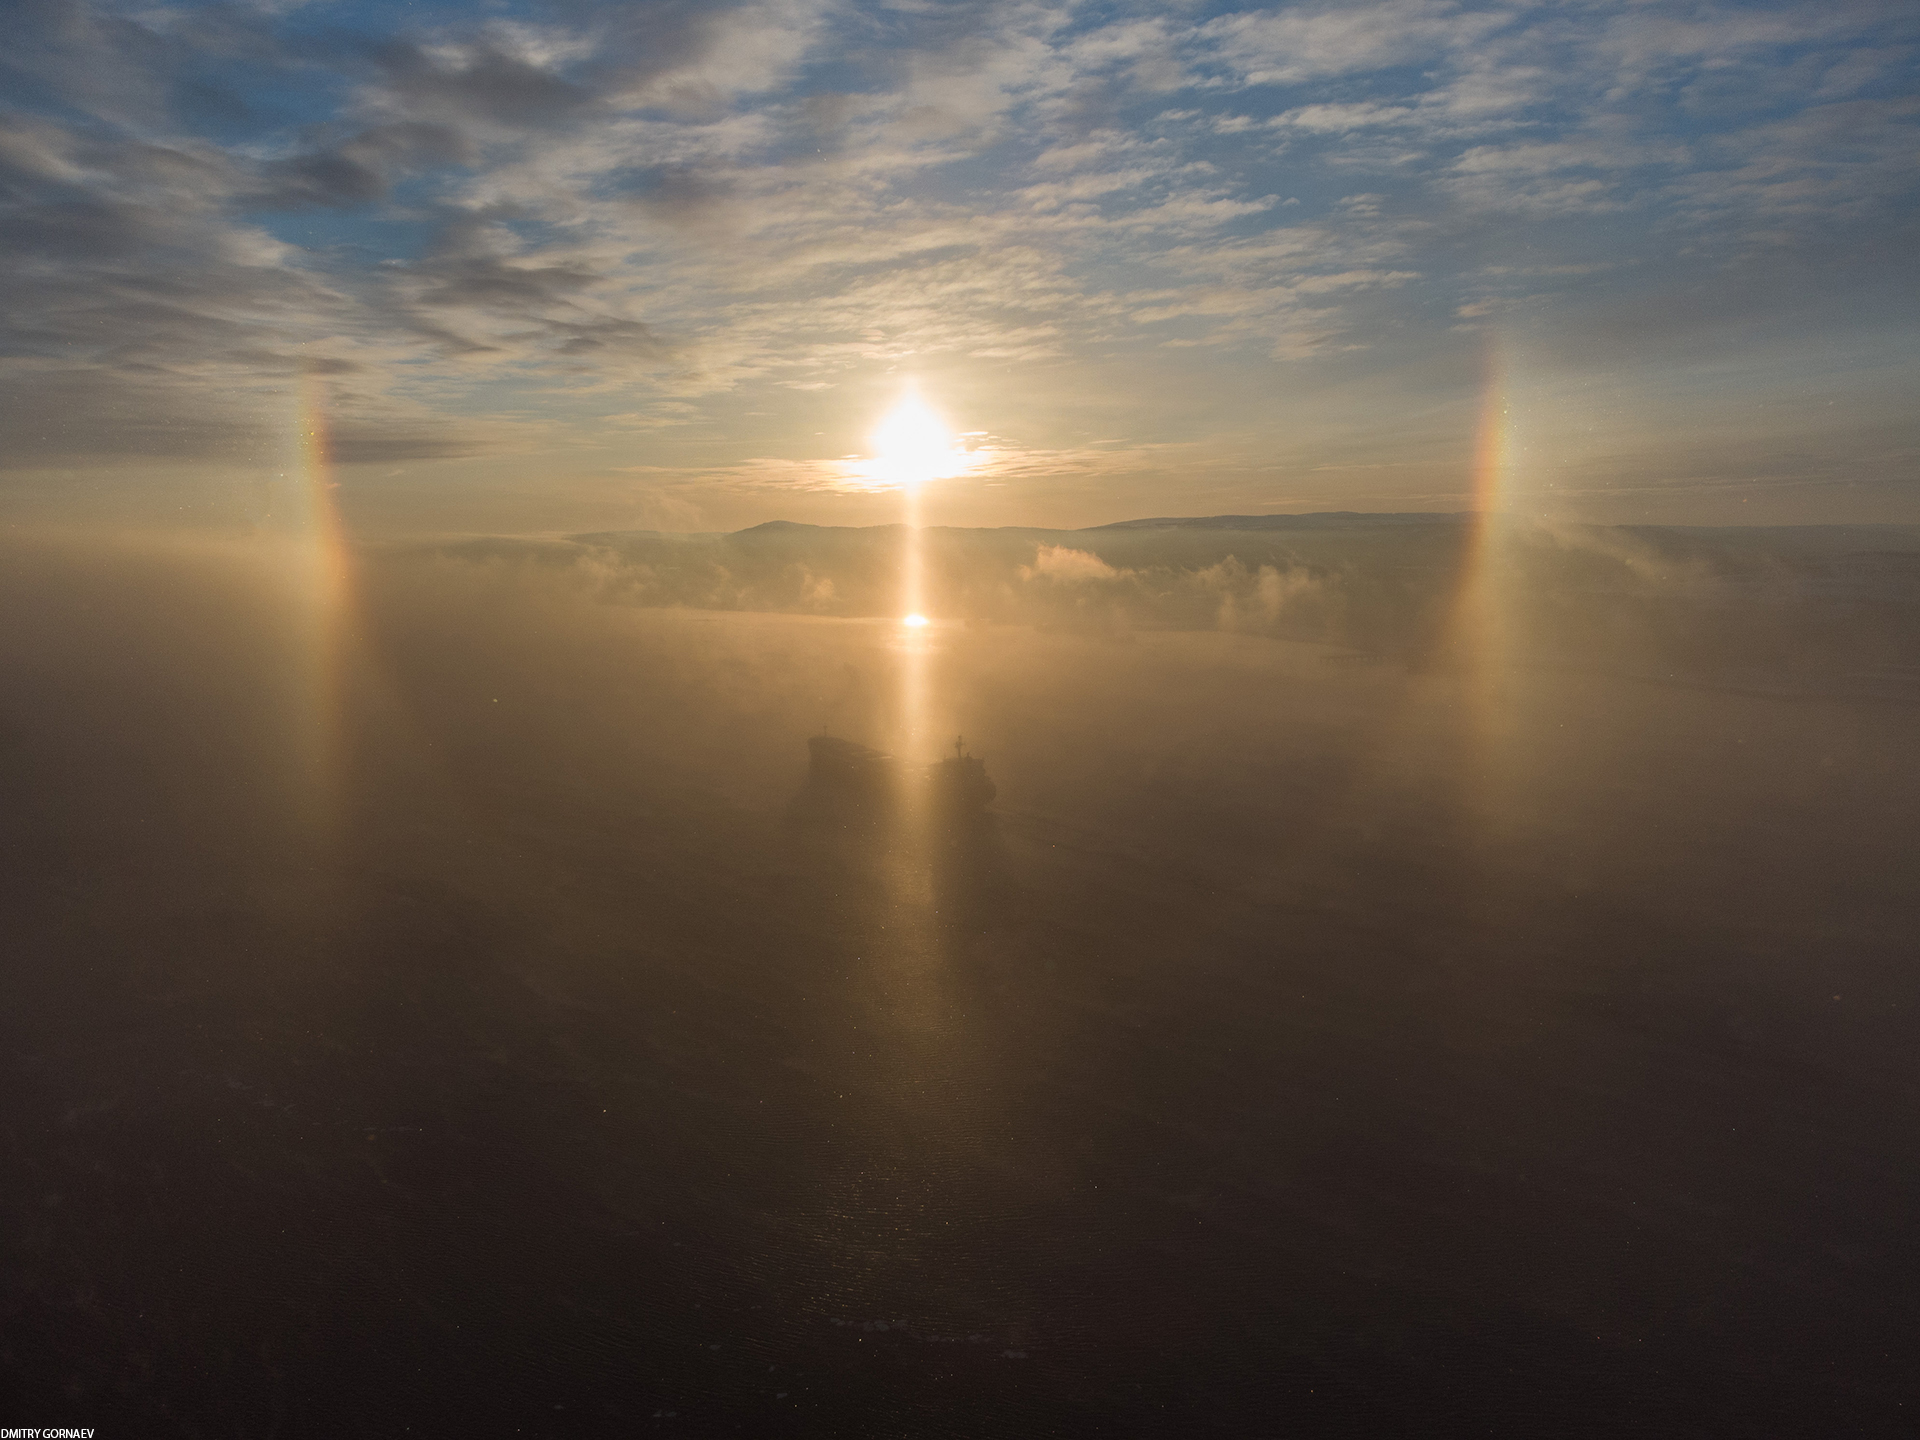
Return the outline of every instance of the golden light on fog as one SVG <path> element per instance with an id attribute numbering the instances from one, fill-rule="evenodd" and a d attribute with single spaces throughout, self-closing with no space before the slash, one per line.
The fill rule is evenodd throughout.
<path id="1" fill-rule="evenodd" d="M 924 615 L 917 613 L 911 613 L 904 616 L 901 623 L 910 628 L 918 628 L 926 626 L 930 621 Z"/>

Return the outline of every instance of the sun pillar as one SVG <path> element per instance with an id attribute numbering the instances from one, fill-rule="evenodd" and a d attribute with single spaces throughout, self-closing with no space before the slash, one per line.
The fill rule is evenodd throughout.
<path id="1" fill-rule="evenodd" d="M 329 421 L 329 397 L 323 381 L 309 375 L 301 380 L 294 418 L 294 454 L 292 458 L 294 554 L 289 576 L 296 587 L 297 624 L 301 632 L 291 751 L 299 810 L 307 826 L 328 835 L 338 825 L 344 764 L 345 692 L 352 632 L 353 582 L 351 555 L 338 510 Z"/>
<path id="2" fill-rule="evenodd" d="M 1458 686 L 1463 799 L 1489 838 L 1507 832 L 1514 809 L 1522 701 L 1514 670 L 1519 577 L 1510 514 L 1515 421 L 1508 356 L 1497 339 L 1488 351 L 1472 453 L 1472 512 L 1463 536 L 1451 613 L 1441 648 L 1445 684 Z"/>
<path id="3" fill-rule="evenodd" d="M 921 486 L 915 481 L 902 485 L 901 626 L 902 633 L 901 710 L 902 750 L 911 763 L 918 763 L 926 744 L 929 641 L 925 602 L 923 536 L 920 522 Z"/>
<path id="4" fill-rule="evenodd" d="M 925 485 L 960 472 L 965 462 L 950 431 L 909 382 L 896 405 L 872 436 L 875 453 L 872 470 L 878 482 L 897 487 L 901 498 L 900 613 L 898 645 L 901 656 L 901 684 L 897 747 L 914 764 L 929 749 L 928 674 L 932 645 L 926 586 L 922 502 Z"/>
<path id="5" fill-rule="evenodd" d="M 1459 659 L 1480 671 L 1498 664 L 1505 654 L 1505 640 L 1500 520 L 1509 475 L 1512 419 L 1504 351 L 1497 346 L 1489 352 L 1474 439 L 1471 476 L 1472 512 L 1462 560 L 1452 639 L 1458 647 Z"/>

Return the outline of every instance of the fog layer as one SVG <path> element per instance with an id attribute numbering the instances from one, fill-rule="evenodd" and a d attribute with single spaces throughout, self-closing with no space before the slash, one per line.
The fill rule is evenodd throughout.
<path id="1" fill-rule="evenodd" d="M 0 1029 L 9 1184 L 0 1193 L 0 1371 L 36 1414 L 143 1434 L 590 1433 L 1017 1435 L 1894 1433 L 1912 1407 L 1915 1120 L 1911 544 L 1901 535 L 1528 534 L 1491 561 L 1439 521 L 1354 531 L 931 532 L 927 635 L 903 639 L 885 533 L 764 530 L 734 537 L 475 542 L 359 555 L 347 589 L 321 608 L 299 553 L 265 543 L 10 541 L 2 565 Z M 924 760 L 960 731 L 999 787 L 985 823 L 952 831 L 808 819 L 805 738 L 824 729 Z M 1461 632 L 1475 586 L 1507 623 Z"/>
<path id="2" fill-rule="evenodd" d="M 1334 645 L 1415 664 L 1435 663 L 1450 643 L 1463 588 L 1490 574 L 1502 588 L 1502 643 L 1513 660 L 1761 684 L 1816 682 L 1823 690 L 1904 689 L 1920 672 L 1920 529 L 1898 526 L 1723 528 L 1552 526 L 1451 515 L 1329 514 L 1132 522 L 1085 530 L 841 528 L 775 523 L 723 536 L 617 532 L 544 539 L 476 539 L 447 543 L 440 553 L 470 562 L 567 573 L 585 590 L 619 604 L 863 617 L 898 616 L 910 533 L 922 570 L 924 607 L 938 618 L 1120 636 L 1140 630 L 1221 630 Z"/>

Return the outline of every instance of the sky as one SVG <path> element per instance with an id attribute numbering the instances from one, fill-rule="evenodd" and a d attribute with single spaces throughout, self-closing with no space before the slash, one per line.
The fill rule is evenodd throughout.
<path id="1" fill-rule="evenodd" d="M 775 519 L 862 525 L 899 519 L 902 496 L 872 468 L 876 429 L 911 392 L 959 439 L 955 472 L 920 487 L 927 523 L 1089 525 L 1153 514 L 1494 509 L 1609 524 L 1920 521 L 1916 180 L 1920 179 L 1920 12 L 1910 4 L 1452 3 L 1436 0 L 1244 9 L 1181 3 L 350 3 L 286 0 L 210 5 L 14 0 L 0 70 L 0 515 L 222 524 L 257 522 L 317 452 L 349 522 L 366 533 L 729 529 Z"/>

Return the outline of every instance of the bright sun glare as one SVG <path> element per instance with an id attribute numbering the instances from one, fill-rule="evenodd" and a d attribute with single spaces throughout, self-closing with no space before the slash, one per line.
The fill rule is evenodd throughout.
<path id="1" fill-rule="evenodd" d="M 913 391 L 909 391 L 870 436 L 876 456 L 872 467 L 875 478 L 891 484 L 914 486 L 958 473 L 967 462 L 941 419 Z"/>
<path id="2" fill-rule="evenodd" d="M 929 622 L 925 616 L 917 613 L 905 615 L 901 623 L 908 627 L 917 628 L 926 626 Z"/>

